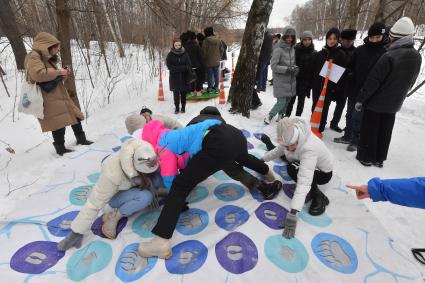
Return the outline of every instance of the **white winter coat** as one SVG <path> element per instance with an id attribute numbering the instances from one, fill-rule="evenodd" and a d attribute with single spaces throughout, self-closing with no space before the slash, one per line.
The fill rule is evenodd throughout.
<path id="1" fill-rule="evenodd" d="M 75 232 L 81 234 L 85 234 L 90 228 L 98 213 L 111 199 L 118 191 L 125 190 L 141 185 L 141 179 L 133 164 L 133 157 L 135 150 L 141 142 L 135 139 L 127 140 L 122 146 L 122 149 L 118 152 L 112 154 L 102 163 L 101 174 L 98 181 L 92 190 L 85 204 L 71 225 L 71 229 Z"/>
<path id="2" fill-rule="evenodd" d="M 152 120 L 159 120 L 164 126 L 165 127 L 169 129 L 179 129 L 183 128 L 183 127 L 177 120 L 164 115 L 156 114 L 152 114 L 154 115 L 151 115 Z"/>
<path id="3" fill-rule="evenodd" d="M 304 204 L 306 195 L 310 191 L 315 169 L 318 169 L 324 172 L 331 172 L 333 169 L 332 155 L 323 142 L 316 135 L 312 134 L 310 123 L 302 118 L 289 118 L 293 121 L 299 132 L 299 136 L 297 148 L 294 152 L 288 151 L 284 146 L 278 145 L 274 150 L 267 152 L 262 159 L 267 162 L 278 158 L 283 155 L 285 155 L 288 161 L 297 161 L 300 163 L 297 178 L 298 179 L 296 189 L 291 204 L 291 208 L 300 211 Z"/>

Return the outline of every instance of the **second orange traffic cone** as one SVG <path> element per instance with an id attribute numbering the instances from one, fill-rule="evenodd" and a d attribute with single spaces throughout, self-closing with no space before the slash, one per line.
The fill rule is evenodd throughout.
<path id="1" fill-rule="evenodd" d="M 226 103 L 225 99 L 224 82 L 223 72 L 220 69 L 220 91 L 219 100 L 219 104 L 224 104 Z"/>
<path id="2" fill-rule="evenodd" d="M 162 68 L 162 64 L 160 59 L 159 71 L 160 75 L 159 79 L 159 83 L 158 98 L 159 101 L 163 101 L 165 100 L 164 97 L 163 85 Z"/>
<path id="3" fill-rule="evenodd" d="M 329 77 L 331 70 L 333 62 L 332 58 L 328 61 L 328 65 L 327 72 L 325 78 L 325 79 L 321 93 L 317 102 L 313 113 L 311 117 L 310 123 L 311 125 L 311 129 L 314 134 L 321 139 L 323 136 L 321 132 L 319 130 L 321 121 L 322 113 L 324 105 Z"/>

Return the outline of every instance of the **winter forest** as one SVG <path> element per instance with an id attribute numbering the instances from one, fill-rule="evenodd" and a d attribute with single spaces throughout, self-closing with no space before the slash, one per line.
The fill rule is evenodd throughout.
<path id="1" fill-rule="evenodd" d="M 425 150 L 425 0 L 19 0 L 0 0 L 0 277 L 2 282 L 321 282 L 425 282 L 425 176 Z"/>

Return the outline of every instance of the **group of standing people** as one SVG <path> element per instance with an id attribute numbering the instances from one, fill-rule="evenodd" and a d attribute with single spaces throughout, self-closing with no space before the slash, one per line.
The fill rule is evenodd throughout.
<path id="1" fill-rule="evenodd" d="M 333 140 L 337 143 L 347 144 L 347 151 L 357 151 L 357 159 L 365 166 L 383 167 L 383 162 L 386 160 L 396 114 L 400 109 L 409 90 L 414 84 L 419 73 L 422 59 L 420 55 L 414 48 L 413 36 L 415 32 L 414 25 L 410 18 L 402 17 L 390 28 L 379 22 L 372 24 L 368 31 L 368 37 L 364 39 L 364 44 L 358 47 L 354 46 L 357 31 L 352 29 L 340 30 L 336 28 L 330 28 L 326 34 L 326 45 L 317 53 L 312 42 L 313 34 L 309 31 L 304 31 L 300 37 L 301 41 L 297 45 L 295 29 L 289 26 L 284 29 L 282 37 L 273 47 L 270 65 L 273 75 L 273 94 L 278 100 L 264 120 L 264 124 L 269 124 L 276 115 L 279 119 L 290 116 L 297 96 L 298 100 L 296 115 L 301 117 L 304 107 L 305 98 L 312 94 L 312 113 L 320 97 L 326 79 L 319 74 L 326 62 L 332 59 L 333 63 L 345 69 L 344 74 L 337 82 L 328 81 L 319 127 L 319 131 L 324 132 L 327 122 L 330 103 L 335 102 L 335 109 L 329 128 L 339 133 L 345 132 L 343 136 Z M 346 106 L 346 127 L 343 129 L 338 126 Z"/>
<path id="2" fill-rule="evenodd" d="M 173 45 L 166 58 L 166 65 L 170 72 L 169 85 L 174 97 L 175 114 L 181 113 L 185 113 L 186 101 L 186 97 L 188 93 L 193 92 L 194 96 L 202 96 L 203 92 L 203 85 L 206 80 L 208 84 L 207 93 L 218 92 L 220 77 L 220 61 L 227 59 L 227 45 L 214 32 L 213 27 L 208 27 L 204 29 L 204 34 L 188 31 L 184 33 L 178 38 L 173 38 Z"/>

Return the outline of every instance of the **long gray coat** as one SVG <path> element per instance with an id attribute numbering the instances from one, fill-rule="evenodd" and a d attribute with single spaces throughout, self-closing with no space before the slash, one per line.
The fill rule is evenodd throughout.
<path id="1" fill-rule="evenodd" d="M 278 98 L 285 97 L 291 97 L 296 95 L 296 75 L 287 74 L 287 70 L 289 66 L 295 66 L 295 47 L 288 45 L 282 38 L 275 46 L 271 60 L 271 68 L 273 72 L 273 91 L 274 97 Z"/>

